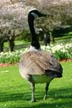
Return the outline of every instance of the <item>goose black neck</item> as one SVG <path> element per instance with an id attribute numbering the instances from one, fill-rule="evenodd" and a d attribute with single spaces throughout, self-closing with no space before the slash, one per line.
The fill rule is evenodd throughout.
<path id="1" fill-rule="evenodd" d="M 31 44 L 31 45 L 37 49 L 40 49 L 40 45 L 38 40 L 37 35 L 34 28 L 34 17 L 33 14 L 32 16 L 30 12 L 28 15 L 28 21 L 29 27 L 31 34 L 32 39 Z"/>

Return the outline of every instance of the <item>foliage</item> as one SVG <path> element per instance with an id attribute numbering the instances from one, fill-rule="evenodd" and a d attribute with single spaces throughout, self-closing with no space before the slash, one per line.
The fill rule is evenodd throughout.
<path id="1" fill-rule="evenodd" d="M 44 45 L 43 47 L 42 45 L 42 49 L 50 52 L 53 53 L 54 56 L 59 60 L 65 59 L 72 58 L 72 44 L 68 44 L 64 45 L 62 44 L 58 44 L 54 46 L 53 45 L 49 46 L 46 47 L 46 50 Z M 27 52 L 28 50 L 28 48 L 26 48 L 21 50 L 17 50 L 14 52 L 1 52 L 0 55 L 0 63 L 14 63 L 19 62 L 21 55 Z"/>
<path id="2" fill-rule="evenodd" d="M 14 66 L 0 67 L 0 108 L 71 108 L 72 104 L 72 72 L 71 74 L 72 66 L 72 62 L 64 62 L 66 63 L 62 63 L 62 65 L 64 70 L 63 77 L 60 79 L 54 79 L 50 85 L 48 95 L 48 97 L 44 102 L 43 98 L 45 90 L 45 84 L 37 84 L 36 86 L 36 90 L 35 94 L 37 101 L 38 102 L 33 103 L 30 101 L 31 97 L 31 89 L 29 83 L 25 80 L 20 77 L 19 70 L 17 65 Z"/>
<path id="3" fill-rule="evenodd" d="M 20 55 L 21 51 L 17 51 L 15 52 L 7 52 L 5 53 L 1 52 L 0 55 L 0 63 L 15 63 L 19 61 L 20 57 Z"/>
<path id="4" fill-rule="evenodd" d="M 53 53 L 54 56 L 59 60 L 67 59 L 72 58 L 72 44 L 58 44 L 54 46 L 52 45 L 51 47 L 47 46 L 49 47 L 46 47 L 46 51 L 48 51 L 52 53 Z M 44 47 L 43 48 L 44 50 Z"/>
<path id="5" fill-rule="evenodd" d="M 63 52 L 60 50 L 59 50 L 55 52 L 54 55 L 58 60 L 69 59 L 67 58 L 72 58 L 72 57 L 69 53 Z"/>

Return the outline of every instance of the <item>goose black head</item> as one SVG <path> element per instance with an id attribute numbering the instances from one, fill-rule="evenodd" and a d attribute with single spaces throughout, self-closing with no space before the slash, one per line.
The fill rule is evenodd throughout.
<path id="1" fill-rule="evenodd" d="M 29 13 L 29 16 L 32 16 L 34 19 L 38 17 L 43 17 L 48 16 L 44 14 L 35 9 L 33 11 L 32 9 Z"/>

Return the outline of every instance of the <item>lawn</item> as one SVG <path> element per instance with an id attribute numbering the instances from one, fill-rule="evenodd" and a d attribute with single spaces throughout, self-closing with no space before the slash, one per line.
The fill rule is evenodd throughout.
<path id="1" fill-rule="evenodd" d="M 31 90 L 30 86 L 26 80 L 22 79 L 19 73 L 18 66 L 18 65 L 3 67 L 0 67 L 0 108 L 72 108 L 72 62 L 62 62 L 62 65 L 64 69 L 63 77 L 60 79 L 54 79 L 51 84 L 49 90 L 49 92 L 47 100 L 43 101 L 45 100 L 42 99 L 44 94 L 44 90 L 45 84 L 37 84 L 36 87 L 36 95 L 35 93 L 37 100 L 37 102 L 33 103 L 32 104 L 30 100 L 31 98 Z"/>

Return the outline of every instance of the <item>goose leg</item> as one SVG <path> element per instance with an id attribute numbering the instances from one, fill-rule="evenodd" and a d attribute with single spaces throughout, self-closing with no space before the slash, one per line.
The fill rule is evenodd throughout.
<path id="1" fill-rule="evenodd" d="M 44 100 L 47 98 L 47 95 L 50 82 L 48 83 L 46 83 L 45 91 Z"/>
<path id="2" fill-rule="evenodd" d="M 35 92 L 35 83 L 32 83 L 32 100 L 30 101 L 35 102 L 36 101 L 35 98 L 35 94 L 34 96 Z"/>

